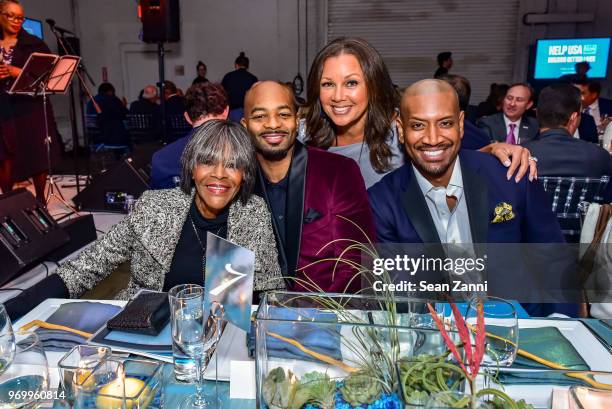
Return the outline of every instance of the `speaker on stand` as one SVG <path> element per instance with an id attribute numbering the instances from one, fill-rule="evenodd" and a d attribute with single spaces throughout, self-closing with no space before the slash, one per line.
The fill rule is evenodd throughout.
<path id="1" fill-rule="evenodd" d="M 162 137 L 164 144 L 168 142 L 166 119 L 164 80 L 165 80 L 165 66 L 164 59 L 165 55 L 164 42 L 176 42 L 180 41 L 180 19 L 179 0 L 140 0 L 139 5 L 139 13 L 142 23 L 142 41 L 149 43 L 158 43 L 158 49 L 159 82 L 161 119 Z"/>

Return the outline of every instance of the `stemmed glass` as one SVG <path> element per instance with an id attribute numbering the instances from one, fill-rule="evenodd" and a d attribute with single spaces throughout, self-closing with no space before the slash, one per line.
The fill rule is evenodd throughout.
<path id="1" fill-rule="evenodd" d="M 42 344 L 36 333 L 32 332 L 17 332 L 15 336 L 15 347 L 14 356 L 10 365 L 0 376 L 0 400 L 2 408 L 18 408 L 35 407 L 37 402 L 46 399 L 49 382 L 48 364 Z"/>
<path id="2" fill-rule="evenodd" d="M 15 353 L 15 338 L 10 318 L 3 304 L 0 304 L 0 375 L 6 370 L 13 360 Z"/>
<path id="3" fill-rule="evenodd" d="M 485 352 L 483 361 L 483 365 L 499 367 L 510 367 L 515 361 L 518 348 L 519 337 L 518 318 L 516 309 L 512 303 L 503 299 L 495 297 L 480 297 L 472 300 L 469 305 L 466 317 L 466 321 L 471 328 L 475 328 L 477 317 L 477 308 L 478 302 L 483 302 L 484 314 L 485 330 L 487 334 L 485 342 Z"/>
<path id="4" fill-rule="evenodd" d="M 196 394 L 185 398 L 181 403 L 180 407 L 186 409 L 200 409 L 209 407 L 209 403 L 204 396 L 203 373 L 221 336 L 221 324 L 223 317 L 223 308 L 217 303 L 213 303 L 208 319 L 204 321 L 204 287 L 193 285 L 179 292 L 174 299 L 173 314 L 174 325 L 172 327 L 172 334 L 173 340 L 181 352 L 193 359 L 196 364 L 196 373 L 197 377 L 196 388 Z"/>

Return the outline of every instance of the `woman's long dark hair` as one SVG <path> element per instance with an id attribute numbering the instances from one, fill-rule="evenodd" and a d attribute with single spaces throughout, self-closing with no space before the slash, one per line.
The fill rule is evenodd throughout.
<path id="1" fill-rule="evenodd" d="M 305 105 L 306 115 L 307 144 L 326 149 L 333 145 L 335 137 L 335 126 L 323 111 L 320 101 L 320 84 L 324 63 L 328 58 L 346 54 L 353 55 L 359 62 L 364 75 L 368 98 L 368 108 L 365 121 L 364 140 L 370 150 L 370 162 L 375 170 L 381 172 L 390 170 L 391 150 L 388 144 L 388 136 L 391 129 L 399 99 L 399 95 L 392 82 L 388 71 L 380 54 L 365 40 L 358 38 L 346 38 L 342 37 L 332 41 L 319 52 L 315 58 L 311 67 L 308 78 L 307 101 Z"/>

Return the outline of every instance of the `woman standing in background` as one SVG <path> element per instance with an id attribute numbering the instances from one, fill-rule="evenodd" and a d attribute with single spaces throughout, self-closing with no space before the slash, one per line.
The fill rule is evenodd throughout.
<path id="1" fill-rule="evenodd" d="M 47 101 L 48 129 L 45 125 L 43 98 L 20 95 L 8 95 L 7 92 L 32 53 L 50 53 L 49 49 L 43 41 L 25 31 L 22 27 L 25 18 L 23 8 L 18 0 L 0 0 L 0 187 L 3 193 L 11 191 L 14 183 L 32 177 L 38 201 L 44 203 L 46 181 L 48 174 L 47 150 L 45 141 L 47 129 L 51 140 L 50 146 L 53 154 L 58 154 L 56 126 L 51 106 Z"/>

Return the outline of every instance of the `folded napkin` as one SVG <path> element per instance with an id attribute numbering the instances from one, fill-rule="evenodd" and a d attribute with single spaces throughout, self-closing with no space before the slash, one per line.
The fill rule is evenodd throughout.
<path id="1" fill-rule="evenodd" d="M 295 322 L 281 322 L 267 321 L 262 325 L 266 325 L 266 347 L 268 356 L 277 358 L 307 360 L 317 362 L 321 361 L 302 351 L 295 346 L 287 342 L 270 335 L 272 333 L 296 341 L 308 350 L 325 355 L 336 360 L 341 361 L 340 336 L 340 325 L 336 324 L 338 320 L 336 314 L 329 312 L 322 312 L 315 309 L 301 309 L 297 310 L 285 308 L 271 307 L 268 311 L 268 316 L 278 320 Z M 254 345 L 255 331 L 251 331 L 247 341 L 247 345 L 251 350 Z"/>
<path id="2" fill-rule="evenodd" d="M 94 302 L 70 302 L 61 305 L 49 318 L 45 320 L 47 323 L 59 325 L 93 334 L 106 324 L 106 322 L 120 311 L 121 307 L 109 304 Z M 87 338 L 78 335 L 70 332 L 53 329 L 38 328 L 36 331 L 45 349 L 51 351 L 62 351 L 70 349 L 76 345 L 83 344 L 86 342 Z"/>
<path id="3" fill-rule="evenodd" d="M 604 323 L 599 319 L 580 319 L 581 322 L 587 326 L 594 332 L 609 344 L 612 345 L 612 328 Z"/>
<path id="4" fill-rule="evenodd" d="M 519 330 L 519 348 L 534 355 L 569 369 L 576 370 L 589 370 L 589 367 L 581 356 L 568 339 L 564 337 L 556 327 L 540 327 L 538 328 L 523 328 Z M 527 358 L 518 355 L 512 367 L 521 368 L 548 369 L 548 367 L 544 365 Z"/>
<path id="5" fill-rule="evenodd" d="M 534 385 L 543 384 L 547 385 L 568 386 L 577 385 L 592 386 L 583 379 L 565 375 L 573 372 L 569 371 L 551 370 L 549 371 L 536 370 L 538 371 L 523 371 L 519 372 L 501 371 L 498 375 L 499 382 L 504 385 Z M 594 380 L 593 376 L 589 374 L 582 374 L 589 379 Z"/>

